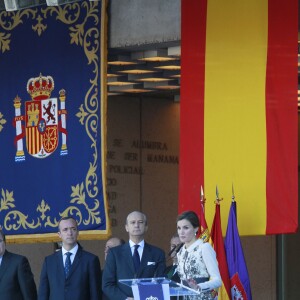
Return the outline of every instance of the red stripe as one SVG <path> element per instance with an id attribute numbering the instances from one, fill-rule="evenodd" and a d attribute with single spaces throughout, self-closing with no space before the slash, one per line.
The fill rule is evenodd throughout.
<path id="1" fill-rule="evenodd" d="M 226 255 L 225 248 L 222 231 L 221 222 L 220 205 L 216 204 L 215 209 L 215 214 L 211 231 L 211 236 L 219 265 L 220 274 L 226 291 L 227 293 L 228 299 L 230 299 L 231 293 L 231 287 L 229 274 Z"/>
<path id="2" fill-rule="evenodd" d="M 181 22 L 182 26 L 181 31 L 181 83 L 180 116 L 180 147 L 179 200 L 179 212 L 189 209 L 199 211 L 200 205 L 200 188 L 204 183 L 204 87 L 205 65 L 205 51 L 207 0 L 181 0 Z"/>
<path id="3" fill-rule="evenodd" d="M 267 224 L 266 233 L 270 234 L 288 232 L 296 232 L 298 225 L 298 192 L 297 188 L 298 180 L 298 124 L 297 101 L 297 91 L 298 87 L 297 78 L 297 50 L 298 28 L 298 0 L 292 0 L 286 1 L 280 0 L 269 0 L 268 15 L 268 42 L 267 65 L 266 90 L 267 145 L 267 184 L 266 188 L 267 198 Z"/>

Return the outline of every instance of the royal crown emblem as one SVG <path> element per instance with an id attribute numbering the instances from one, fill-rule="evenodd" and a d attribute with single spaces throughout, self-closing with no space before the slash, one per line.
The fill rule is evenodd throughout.
<path id="1" fill-rule="evenodd" d="M 27 91 L 33 100 L 41 100 L 45 99 L 50 98 L 52 92 L 54 88 L 54 81 L 52 77 L 50 76 L 44 76 L 40 75 L 39 77 L 29 79 L 27 85 Z"/>
<path id="2" fill-rule="evenodd" d="M 27 83 L 27 93 L 31 96 L 31 100 L 25 102 L 25 116 L 21 115 L 21 99 L 17 95 L 14 100 L 15 114 L 14 124 L 16 128 L 16 136 L 15 141 L 17 148 L 15 159 L 15 161 L 21 161 L 25 160 L 25 155 L 23 145 L 23 139 L 26 135 L 26 148 L 29 154 L 37 158 L 45 158 L 52 154 L 57 149 L 59 142 L 59 132 L 61 132 L 62 138 L 62 144 L 60 154 L 64 156 L 68 154 L 66 140 L 67 135 L 66 126 L 66 116 L 67 112 L 65 108 L 66 93 L 63 89 L 59 91 L 59 103 L 57 98 L 51 97 L 51 94 L 54 89 L 54 79 L 50 76 L 43 76 L 40 73 L 40 77 L 30 78 Z M 25 122 L 25 129 L 22 122 Z M 60 109 L 57 108 L 60 103 Z"/>

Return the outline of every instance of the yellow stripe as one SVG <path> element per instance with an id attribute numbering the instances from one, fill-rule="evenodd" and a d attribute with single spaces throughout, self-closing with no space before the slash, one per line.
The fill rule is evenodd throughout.
<path id="1" fill-rule="evenodd" d="M 241 235 L 265 234 L 266 222 L 266 131 L 265 108 L 265 84 L 267 45 L 267 0 L 208 0 L 206 39 L 204 133 L 204 168 L 206 201 L 206 218 L 209 224 L 213 223 L 214 207 L 213 202 L 216 196 L 216 185 L 218 185 L 220 197 L 225 199 L 221 203 L 223 235 L 225 234 L 232 191 L 232 184 L 234 184 L 238 210 L 238 226 Z"/>
<path id="2" fill-rule="evenodd" d="M 230 300 L 229 296 L 223 283 L 222 281 L 222 286 L 219 288 L 218 293 L 218 298 L 216 299 L 221 300 Z"/>

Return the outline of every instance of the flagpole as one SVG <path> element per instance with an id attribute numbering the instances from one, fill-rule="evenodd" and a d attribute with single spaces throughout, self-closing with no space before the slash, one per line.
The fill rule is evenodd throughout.
<path id="1" fill-rule="evenodd" d="M 224 199 L 223 198 L 219 198 L 219 194 L 218 187 L 216 184 L 216 197 L 215 204 L 220 205 L 220 201 Z"/>
<path id="2" fill-rule="evenodd" d="M 203 212 L 205 212 L 205 200 L 204 193 L 202 185 L 201 184 L 200 197 L 200 204 L 201 204 L 203 208 Z"/>
<path id="3" fill-rule="evenodd" d="M 287 278 L 286 257 L 286 235 L 284 234 L 279 234 L 276 240 L 277 242 L 277 253 L 278 253 L 277 257 L 277 261 L 278 269 L 277 276 L 278 288 L 277 286 L 278 292 L 278 299 L 281 300 L 287 300 L 287 293 L 286 289 L 287 285 Z"/>
<path id="4" fill-rule="evenodd" d="M 205 201 L 206 201 L 202 186 L 201 184 L 200 197 L 200 220 L 199 235 L 199 239 L 200 237 L 203 241 L 204 242 L 208 242 L 210 237 L 208 227 L 205 218 Z"/>
<path id="5" fill-rule="evenodd" d="M 225 241 L 225 245 L 229 275 L 231 280 L 231 289 L 234 288 L 239 294 L 244 295 L 242 299 L 246 299 L 252 300 L 252 296 L 249 275 L 245 258 L 241 241 L 238 230 L 237 221 L 237 211 L 233 185 L 232 186 L 232 202 L 230 208 L 229 214 L 226 234 Z M 240 281 L 243 284 L 235 284 Z"/>

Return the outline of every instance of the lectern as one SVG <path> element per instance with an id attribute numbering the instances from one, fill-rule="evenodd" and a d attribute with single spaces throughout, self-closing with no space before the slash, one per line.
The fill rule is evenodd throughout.
<path id="1" fill-rule="evenodd" d="M 133 294 L 135 300 L 169 300 L 171 296 L 176 296 L 178 297 L 186 295 L 199 295 L 200 293 L 186 286 L 163 277 L 159 277 L 155 278 L 145 278 L 125 279 L 119 280 L 119 282 L 128 286 L 132 288 Z"/>

